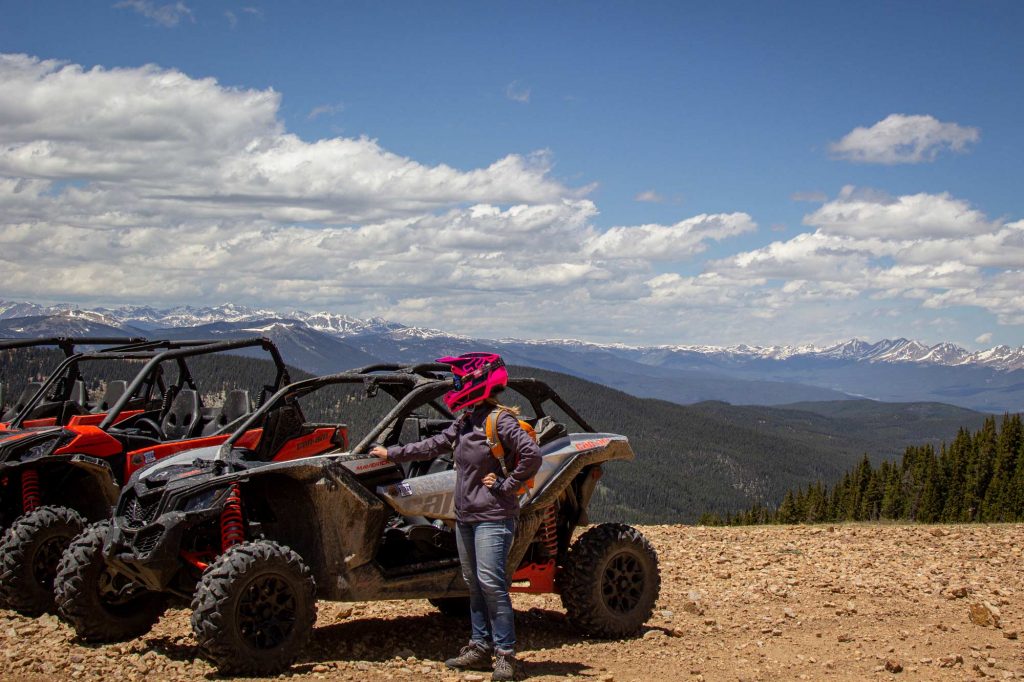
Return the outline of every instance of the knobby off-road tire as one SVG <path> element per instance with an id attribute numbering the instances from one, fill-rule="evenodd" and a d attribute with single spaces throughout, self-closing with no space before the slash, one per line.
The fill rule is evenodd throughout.
<path id="1" fill-rule="evenodd" d="M 29 617 L 39 616 L 54 607 L 53 587 L 59 561 L 64 550 L 86 525 L 84 518 L 77 512 L 66 507 L 42 506 L 20 517 L 4 532 L 0 545 L 0 600 L 7 607 Z"/>
<path id="2" fill-rule="evenodd" d="M 102 553 L 102 548 L 111 526 L 110 521 L 103 521 L 89 526 L 74 539 L 62 555 L 54 585 L 55 599 L 59 616 L 71 625 L 82 640 L 89 642 L 108 642 L 129 640 L 150 630 L 167 608 L 167 597 L 132 584 L 128 578 L 117 574 L 108 567 Z"/>
<path id="3" fill-rule="evenodd" d="M 428 599 L 429 603 L 437 608 L 442 615 L 455 618 L 468 618 L 470 614 L 470 602 L 469 597 L 446 597 L 444 598 L 434 598 Z"/>
<path id="4" fill-rule="evenodd" d="M 201 652 L 222 674 L 267 675 L 279 673 L 291 665 L 309 640 L 316 617 L 316 588 L 313 576 L 298 554 L 289 548 L 270 541 L 262 540 L 239 544 L 229 549 L 204 571 L 192 602 L 192 625 Z"/>
<path id="5" fill-rule="evenodd" d="M 656 551 L 638 530 L 626 525 L 609 523 L 599 525 L 588 530 L 572 544 L 557 578 L 557 586 L 570 623 L 586 634 L 604 638 L 620 638 L 636 634 L 651 615 L 660 590 L 660 576 Z"/>

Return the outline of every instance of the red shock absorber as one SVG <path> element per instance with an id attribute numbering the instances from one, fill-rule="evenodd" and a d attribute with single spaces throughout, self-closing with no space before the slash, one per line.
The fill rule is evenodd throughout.
<path id="1" fill-rule="evenodd" d="M 40 506 L 41 502 L 41 496 L 38 472 L 33 469 L 26 469 L 21 473 L 23 513 L 30 513 Z"/>
<path id="2" fill-rule="evenodd" d="M 546 555 L 550 559 L 554 559 L 557 555 L 558 546 L 557 529 L 557 514 L 556 505 L 550 505 L 545 511 L 544 516 L 538 534 L 538 540 Z"/>
<path id="3" fill-rule="evenodd" d="M 237 485 L 232 485 L 220 518 L 222 553 L 226 551 L 233 546 L 244 542 L 245 535 L 240 492 Z"/>

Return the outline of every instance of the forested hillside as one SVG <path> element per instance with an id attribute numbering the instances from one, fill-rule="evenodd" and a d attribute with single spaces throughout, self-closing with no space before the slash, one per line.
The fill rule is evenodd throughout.
<path id="1" fill-rule="evenodd" d="M 787 491 L 777 509 L 757 505 L 740 514 L 723 516 L 707 515 L 701 520 L 710 524 L 786 523 L 878 520 L 882 519 L 934 523 L 1024 521 L 1024 431 L 1020 415 L 1005 415 L 997 429 L 995 417 L 988 417 L 980 429 L 974 433 L 962 428 L 952 441 L 937 448 L 930 444 L 908 447 L 899 462 L 884 461 L 876 467 L 866 457 L 831 487 L 820 482 Z"/>
<path id="2" fill-rule="evenodd" d="M 719 401 L 686 406 L 659 400 L 639 398 L 571 376 L 544 370 L 513 367 L 514 376 L 534 376 L 549 383 L 598 430 L 626 434 L 638 456 L 634 462 L 609 464 L 591 513 L 594 519 L 617 519 L 630 522 L 693 522 L 703 513 L 732 514 L 756 504 L 774 508 L 788 491 L 816 481 L 835 482 L 866 454 L 874 465 L 898 456 L 907 446 L 952 439 L 961 427 L 980 428 L 985 416 L 967 410 L 935 403 L 886 404 L 869 401 L 806 403 L 788 407 L 733 406 Z M 269 362 L 237 356 L 221 355 L 194 359 L 190 365 L 208 404 L 214 404 L 224 389 L 247 387 L 253 396 L 274 376 Z M 346 422 L 355 442 L 385 409 L 356 390 L 335 392 L 304 403 L 309 419 Z M 51 364 L 32 354 L 0 354 L 0 375 L 10 380 L 43 374 L 61 358 L 54 353 Z M 126 364 L 111 364 L 104 372 L 105 379 L 130 378 L 134 370 Z M 90 375 L 90 388 L 98 391 L 100 376 Z M 293 381 L 309 375 L 293 368 Z"/>
<path id="3" fill-rule="evenodd" d="M 930 403 L 888 404 L 857 400 L 857 409 L 830 407 L 831 403 L 810 403 L 797 409 L 705 403 L 689 406 L 635 397 L 572 377 L 541 370 L 515 369 L 551 383 L 596 429 L 626 434 L 638 456 L 636 462 L 609 464 L 593 509 L 596 519 L 614 518 L 631 522 L 694 522 L 703 512 L 734 513 L 756 503 L 775 506 L 787 490 L 817 480 L 834 481 L 866 453 L 876 462 L 895 457 L 909 444 L 952 438 L 963 424 L 973 429 L 983 423 L 984 415 L 952 406 Z M 828 415 L 838 408 L 840 414 Z"/>

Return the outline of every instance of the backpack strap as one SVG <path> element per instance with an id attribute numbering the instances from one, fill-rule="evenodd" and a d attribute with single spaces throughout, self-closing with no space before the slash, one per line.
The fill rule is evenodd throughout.
<path id="1" fill-rule="evenodd" d="M 485 421 L 485 430 L 486 442 L 491 451 L 492 456 L 498 459 L 504 477 L 507 478 L 509 473 L 505 459 L 505 451 L 497 431 L 497 422 L 504 409 L 498 408 L 491 411 L 488 415 Z"/>

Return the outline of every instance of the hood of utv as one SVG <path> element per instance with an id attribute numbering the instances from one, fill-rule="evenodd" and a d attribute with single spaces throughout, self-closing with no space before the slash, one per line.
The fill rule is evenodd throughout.
<path id="1" fill-rule="evenodd" d="M 44 448 L 49 444 L 55 444 L 67 434 L 66 430 L 60 426 L 52 426 L 48 427 L 36 427 L 14 431 L 0 431 L 0 463 L 16 462 L 22 459 L 23 455 L 35 449 L 42 455 L 49 454 L 55 448 Z"/>

